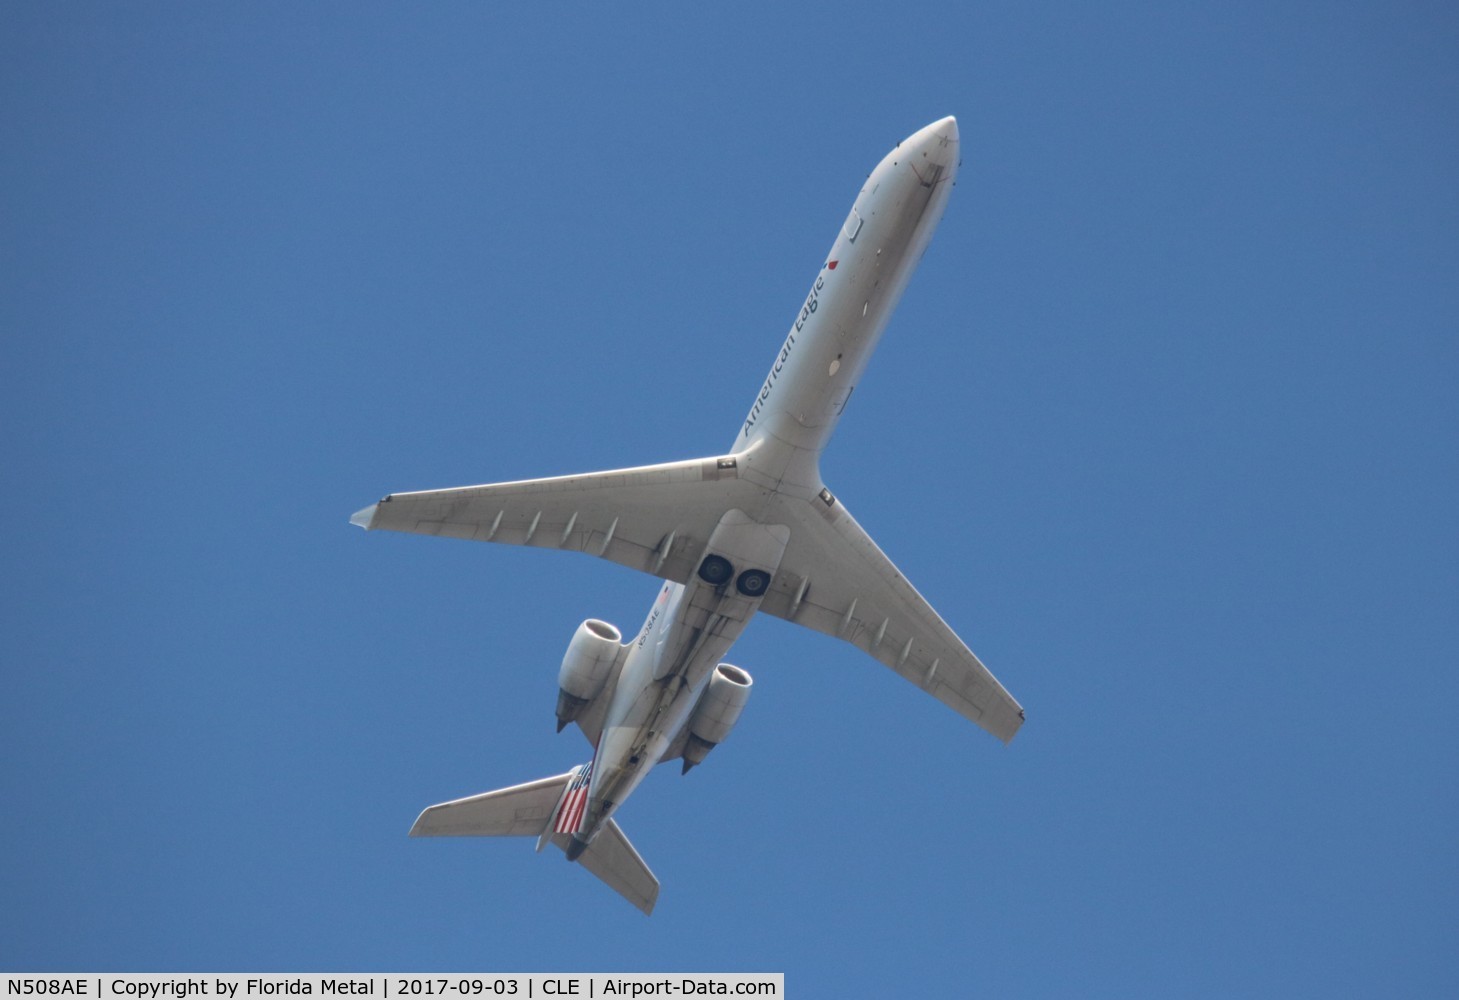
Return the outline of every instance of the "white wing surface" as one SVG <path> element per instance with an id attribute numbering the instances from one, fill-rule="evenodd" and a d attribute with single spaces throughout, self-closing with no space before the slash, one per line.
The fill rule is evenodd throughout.
<path id="1" fill-rule="evenodd" d="M 410 836 L 542 836 L 575 770 L 564 774 L 432 806 L 423 811 L 410 831 Z M 645 913 L 652 913 L 661 884 L 612 818 L 577 860 L 581 865 Z M 572 838 L 564 834 L 551 834 L 551 843 L 566 851 Z"/>
<path id="2" fill-rule="evenodd" d="M 614 820 L 610 819 L 578 859 L 579 863 L 646 914 L 652 913 L 661 884 Z M 553 837 L 553 843 L 565 850 L 569 839 L 568 835 L 558 834 Z"/>
<path id="3" fill-rule="evenodd" d="M 735 461 L 730 458 L 706 458 L 666 464 L 561 477 L 429 491 L 393 494 L 355 514 L 350 521 L 369 530 L 384 530 L 585 552 L 667 580 L 686 582 L 721 515 L 730 507 L 753 501 L 762 491 L 736 479 Z"/>
<path id="4" fill-rule="evenodd" d="M 689 579 L 720 517 L 731 508 L 757 512 L 761 523 L 789 525 L 790 538 L 762 611 L 852 643 L 1001 740 L 1010 741 L 1024 720 L 1022 708 L 889 560 L 844 507 L 827 492 L 808 501 L 762 488 L 740 477 L 734 457 L 721 457 L 553 478 L 391 495 L 354 515 L 351 522 L 366 528 L 585 552 L 681 584 Z M 592 726 L 582 727 L 592 741 Z"/>
<path id="5" fill-rule="evenodd" d="M 410 836 L 539 836 L 548 822 L 573 772 L 427 807 L 420 815 L 410 830 Z"/>
<path id="6" fill-rule="evenodd" d="M 852 643 L 1004 742 L 1011 741 L 1024 720 L 1023 709 L 882 552 L 840 502 L 827 493 L 809 502 L 777 497 L 792 534 L 770 593 L 760 610 Z"/>

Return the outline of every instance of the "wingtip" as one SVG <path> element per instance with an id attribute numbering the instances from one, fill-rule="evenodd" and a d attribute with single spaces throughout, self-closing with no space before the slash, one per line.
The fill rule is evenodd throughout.
<path id="1" fill-rule="evenodd" d="M 378 508 L 378 504 L 373 504 L 356 512 L 350 518 L 350 523 L 368 531 L 371 527 L 376 512 Z"/>
<path id="2" fill-rule="evenodd" d="M 1017 713 L 1017 720 L 1009 730 L 1007 730 L 1006 735 L 1000 735 L 999 738 L 1005 746 L 1009 745 L 1017 735 L 1026 720 L 1024 711 L 1021 707 Z"/>

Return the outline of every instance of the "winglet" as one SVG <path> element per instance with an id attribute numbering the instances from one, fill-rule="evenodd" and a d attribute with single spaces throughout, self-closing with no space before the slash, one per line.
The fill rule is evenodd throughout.
<path id="1" fill-rule="evenodd" d="M 376 512 L 378 508 L 378 504 L 373 504 L 356 512 L 350 518 L 350 523 L 358 526 L 366 530 L 370 530 Z"/>

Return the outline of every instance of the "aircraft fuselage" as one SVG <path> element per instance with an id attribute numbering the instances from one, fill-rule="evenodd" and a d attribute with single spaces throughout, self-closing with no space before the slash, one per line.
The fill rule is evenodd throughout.
<path id="1" fill-rule="evenodd" d="M 784 526 L 764 523 L 775 493 L 806 499 L 824 491 L 818 462 L 914 269 L 922 257 L 946 205 L 959 163 L 958 129 L 951 116 L 922 129 L 898 145 L 868 176 L 737 434 L 731 454 L 740 476 L 763 489 L 760 508 L 727 513 L 704 552 L 744 552 L 751 564 L 773 574 L 789 532 Z M 686 724 L 722 659 L 753 616 L 763 598 L 695 576 L 687 583 L 665 583 L 619 671 L 596 750 L 587 807 L 568 857 L 579 855 L 653 766 L 682 741 Z"/>

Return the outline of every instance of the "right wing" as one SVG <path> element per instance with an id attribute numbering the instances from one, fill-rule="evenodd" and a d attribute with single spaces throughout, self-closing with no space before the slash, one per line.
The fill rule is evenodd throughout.
<path id="1" fill-rule="evenodd" d="M 363 528 L 585 552 L 655 576 L 681 583 L 688 581 L 714 529 L 727 509 L 752 504 L 765 491 L 738 478 L 737 458 L 725 456 L 535 480 L 392 494 L 351 516 L 351 522 Z M 576 720 L 590 744 L 596 747 L 617 667 L 608 687 Z"/>
<path id="2" fill-rule="evenodd" d="M 1023 709 L 884 554 L 839 501 L 827 491 L 810 502 L 784 498 L 779 511 L 791 527 L 790 539 L 773 585 L 760 610 L 852 643 L 1004 742 L 1010 741 L 1024 721 Z"/>
<path id="3" fill-rule="evenodd" d="M 351 522 L 369 530 L 385 530 L 585 552 L 652 575 L 680 583 L 687 581 L 721 515 L 743 494 L 745 504 L 762 491 L 737 479 L 736 459 L 728 456 L 561 477 L 429 491 L 392 494 L 351 516 Z"/>

